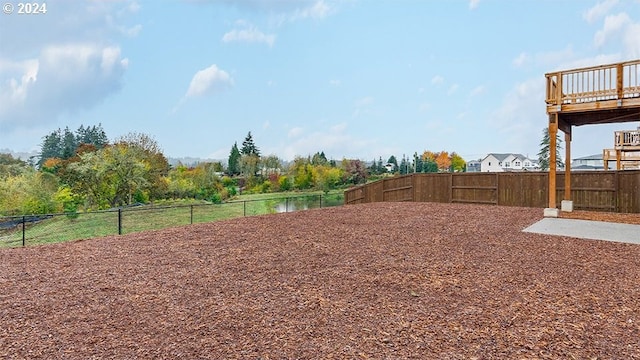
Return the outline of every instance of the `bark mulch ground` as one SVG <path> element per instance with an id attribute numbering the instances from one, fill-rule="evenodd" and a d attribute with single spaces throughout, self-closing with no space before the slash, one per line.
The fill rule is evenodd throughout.
<path id="1" fill-rule="evenodd" d="M 376 203 L 245 218 L 142 233 L 43 246 L 0 250 L 0 359 L 45 358 L 68 359 L 138 358 L 233 359 L 353 358 L 398 359 L 640 359 L 640 246 L 636 245 L 527 233 L 520 230 L 541 219 L 542 209 L 431 203 Z"/>

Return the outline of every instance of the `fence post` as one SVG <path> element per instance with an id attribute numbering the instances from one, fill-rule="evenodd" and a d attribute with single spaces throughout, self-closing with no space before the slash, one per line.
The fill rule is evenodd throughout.
<path id="1" fill-rule="evenodd" d="M 243 203 L 243 216 L 246 217 L 246 200 L 244 200 Z"/>
<path id="2" fill-rule="evenodd" d="M 118 235 L 122 235 L 122 210 L 120 207 L 118 210 Z"/>
<path id="3" fill-rule="evenodd" d="M 288 211 L 288 199 L 290 198 L 286 197 L 285 200 L 285 213 L 289 212 Z"/>
<path id="4" fill-rule="evenodd" d="M 190 206 L 190 224 L 193 224 L 193 206 L 194 208 L 193 204 L 191 205 Z"/>
<path id="5" fill-rule="evenodd" d="M 26 229 L 26 216 L 23 215 L 22 220 L 22 246 L 25 247 L 26 233 L 25 235 Z"/>
<path id="6" fill-rule="evenodd" d="M 322 208 L 322 194 L 320 194 L 319 199 L 320 208 Z"/>

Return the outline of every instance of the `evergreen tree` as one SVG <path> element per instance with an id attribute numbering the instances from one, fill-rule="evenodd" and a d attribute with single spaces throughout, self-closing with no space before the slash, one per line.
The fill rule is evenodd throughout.
<path id="1" fill-rule="evenodd" d="M 397 160 L 395 156 L 393 155 L 391 155 L 388 160 L 387 163 L 393 164 L 394 166 L 393 170 L 394 172 L 399 170 L 399 168 Z"/>
<path id="2" fill-rule="evenodd" d="M 387 171 L 386 170 L 383 165 L 381 156 L 380 156 L 377 163 L 377 168 L 379 173 L 383 173 Z"/>
<path id="3" fill-rule="evenodd" d="M 65 160 L 75 156 L 79 146 L 83 144 L 93 145 L 97 149 L 103 149 L 108 143 L 108 139 L 101 125 L 88 127 L 81 125 L 74 134 L 67 126 L 64 131 L 59 128 L 51 133 L 45 136 L 41 145 L 41 149 L 37 165 L 42 166 L 47 159 L 56 158 Z"/>
<path id="4" fill-rule="evenodd" d="M 378 174 L 378 170 L 377 165 L 375 158 L 374 158 L 371 163 L 371 164 L 368 169 L 369 170 L 369 174 L 373 175 L 377 175 Z"/>
<path id="5" fill-rule="evenodd" d="M 78 145 L 85 144 L 93 145 L 96 149 L 100 149 L 104 147 L 108 144 L 108 139 L 105 132 L 102 128 L 101 123 L 97 126 L 85 127 L 81 125 L 76 132 L 76 141 Z"/>
<path id="6" fill-rule="evenodd" d="M 438 171 L 438 167 L 437 163 L 434 160 L 428 159 L 424 160 L 422 161 L 424 161 L 423 166 L 423 172 L 428 173 L 437 173 Z"/>
<path id="7" fill-rule="evenodd" d="M 320 165 L 327 165 L 328 163 L 328 161 L 324 153 L 325 152 L 316 152 L 311 159 L 311 164 L 315 166 Z"/>
<path id="8" fill-rule="evenodd" d="M 228 160 L 227 172 L 229 176 L 231 176 L 236 175 L 240 173 L 240 167 L 239 169 L 240 163 L 241 154 L 237 146 L 237 142 L 235 142 L 231 149 L 230 154 Z"/>
<path id="9" fill-rule="evenodd" d="M 399 170 L 400 174 L 408 174 L 409 172 L 409 162 L 403 154 L 403 157 L 399 166 Z"/>
<path id="10" fill-rule="evenodd" d="M 68 127 L 65 127 L 64 132 L 62 138 L 62 149 L 60 158 L 64 159 L 68 159 L 75 155 L 75 152 L 78 145 L 75 135 L 70 131 Z"/>
<path id="11" fill-rule="evenodd" d="M 259 157 L 260 156 L 260 152 L 256 145 L 255 145 L 251 132 L 248 132 L 248 134 L 242 144 L 242 148 L 240 151 L 242 155 L 254 155 Z"/>
<path id="12" fill-rule="evenodd" d="M 47 159 L 52 158 L 62 158 L 62 138 L 61 131 L 62 130 L 58 129 L 43 137 L 43 141 L 41 145 L 40 157 L 38 162 L 38 166 L 41 167 Z"/>
<path id="13" fill-rule="evenodd" d="M 540 150 L 537 155 L 540 168 L 543 171 L 548 171 L 550 167 L 550 136 L 548 127 L 543 128 L 543 136 L 540 142 Z M 558 132 L 556 135 L 556 162 L 557 167 L 564 168 L 564 163 L 560 156 L 561 145 L 562 141 Z"/>
<path id="14" fill-rule="evenodd" d="M 420 173 L 424 172 L 423 165 L 423 161 L 421 157 L 420 156 L 419 157 L 417 153 L 418 152 L 414 153 L 414 168 L 415 172 Z"/>

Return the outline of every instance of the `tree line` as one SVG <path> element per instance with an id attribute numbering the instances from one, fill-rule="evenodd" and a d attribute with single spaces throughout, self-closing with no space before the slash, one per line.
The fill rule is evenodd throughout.
<path id="1" fill-rule="evenodd" d="M 258 193 L 303 190 L 319 190 L 326 191 L 361 184 L 371 178 L 415 172 L 464 171 L 464 160 L 454 153 L 426 151 L 411 158 L 403 156 L 399 163 L 393 155 L 384 164 L 381 157 L 368 164 L 358 159 L 329 160 L 322 150 L 306 157 L 298 156 L 291 162 L 286 162 L 274 155 L 263 155 L 249 132 L 239 146 L 237 141 L 232 145 L 226 165 L 218 161 L 200 163 L 194 166 L 187 166 L 180 163 L 171 167 L 155 138 L 143 133 L 130 133 L 110 141 L 101 125 L 81 126 L 73 132 L 68 128 L 58 129 L 43 137 L 39 156 L 28 163 L 6 154 L 0 154 L 0 215 L 12 215 L 69 212 L 106 209 L 134 204 L 173 199 L 197 199 L 219 203 L 240 193 Z"/>

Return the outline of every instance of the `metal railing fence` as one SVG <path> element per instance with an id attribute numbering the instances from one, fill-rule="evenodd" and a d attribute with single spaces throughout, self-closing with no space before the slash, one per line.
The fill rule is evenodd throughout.
<path id="1" fill-rule="evenodd" d="M 200 204 L 162 206 L 145 206 L 125 207 L 100 211 L 0 217 L 0 248 L 46 244 L 104 236 L 137 232 L 241 217 L 283 212 L 288 212 L 344 205 L 344 193 L 339 193 L 314 194 L 223 202 L 219 204 L 204 203 Z"/>

